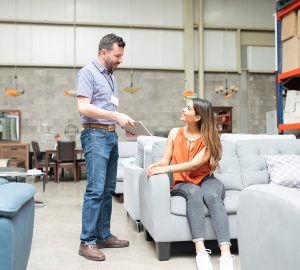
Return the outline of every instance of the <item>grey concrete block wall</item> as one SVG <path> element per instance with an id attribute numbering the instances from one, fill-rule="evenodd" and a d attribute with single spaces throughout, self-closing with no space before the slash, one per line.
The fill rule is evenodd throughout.
<path id="1" fill-rule="evenodd" d="M 64 90 L 74 88 L 74 70 L 70 68 L 40 68 L 18 67 L 18 82 L 25 88 L 25 94 L 18 97 L 8 97 L 3 94 L 4 89 L 13 83 L 14 68 L 8 67 L 0 67 L 0 109 L 17 109 L 22 111 L 22 120 L 21 124 L 22 134 L 22 142 L 29 143 L 33 140 L 37 140 L 40 144 L 42 150 L 53 147 L 55 134 L 59 132 L 64 140 L 64 130 L 69 124 L 73 124 L 80 128 L 80 121 L 75 98 L 63 96 Z M 120 69 L 115 72 L 118 83 L 120 103 L 119 111 L 127 114 L 137 120 L 142 120 L 152 133 L 170 130 L 173 126 L 183 126 L 179 119 L 184 102 L 182 94 L 184 89 L 184 73 L 180 71 L 166 71 L 140 70 L 134 71 L 134 85 L 141 88 L 136 94 L 130 94 L 123 91 L 125 87 L 130 85 L 130 70 Z M 265 112 L 276 109 L 275 93 L 275 76 L 267 74 L 248 74 L 247 82 L 248 100 L 241 103 L 239 93 L 228 99 L 224 99 L 224 95 L 219 95 L 214 92 L 214 87 L 225 83 L 225 74 L 219 73 L 205 73 L 205 98 L 209 99 L 214 106 L 233 106 L 233 132 L 238 133 L 240 129 L 240 116 L 243 112 L 244 106 L 248 106 L 249 133 L 265 133 Z M 229 81 L 239 85 L 240 74 L 227 74 Z M 119 140 L 126 140 L 122 130 L 118 128 Z M 75 141 L 80 145 L 79 135 Z M 195 76 L 195 84 L 197 87 L 197 76 Z"/>

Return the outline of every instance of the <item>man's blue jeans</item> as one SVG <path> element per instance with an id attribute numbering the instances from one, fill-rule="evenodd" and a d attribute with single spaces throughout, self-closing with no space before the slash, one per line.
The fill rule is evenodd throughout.
<path id="1" fill-rule="evenodd" d="M 118 156 L 118 137 L 116 132 L 111 132 L 104 129 L 94 128 L 85 128 L 81 134 L 81 142 L 84 152 L 86 162 L 87 182 L 86 191 L 84 197 L 82 215 L 82 230 L 80 238 L 82 243 L 91 244 L 95 244 L 97 240 L 104 241 L 111 237 L 110 224 L 112 208 L 112 194 L 115 190 L 116 182 Z"/>

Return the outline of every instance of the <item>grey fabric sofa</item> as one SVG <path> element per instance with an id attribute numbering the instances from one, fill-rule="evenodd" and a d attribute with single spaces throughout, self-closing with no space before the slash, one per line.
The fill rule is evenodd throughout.
<path id="1" fill-rule="evenodd" d="M 250 188 L 254 185 L 265 185 L 271 189 L 269 185 L 270 181 L 265 161 L 265 155 L 282 154 L 300 154 L 300 140 L 292 139 L 294 140 L 246 140 L 235 142 L 222 141 L 223 149 L 223 153 L 219 169 L 215 172 L 215 176 L 223 182 L 226 189 L 226 193 L 224 203 L 227 211 L 229 222 L 231 238 L 236 240 L 241 236 L 238 232 L 237 212 L 239 207 L 239 199 L 244 189 Z M 148 178 L 145 174 L 140 180 L 139 199 L 140 197 L 140 211 L 141 221 L 145 229 L 145 233 L 146 239 L 153 238 L 156 244 L 157 255 L 159 260 L 168 260 L 170 255 L 170 243 L 180 241 L 188 241 L 192 240 L 191 234 L 186 214 L 186 201 L 181 197 L 170 197 L 170 185 L 172 178 L 169 174 L 157 175 Z M 215 240 L 216 236 L 213 228 L 208 210 L 206 208 L 205 233 L 206 240 Z M 163 153 L 164 147 L 161 143 L 158 144 L 154 143 L 151 151 Z M 244 218 L 239 222 L 240 226 L 243 222 L 248 223 L 251 217 L 244 214 Z M 268 213 L 262 211 L 261 214 L 267 217 Z M 255 209 L 259 212 L 259 208 Z"/>

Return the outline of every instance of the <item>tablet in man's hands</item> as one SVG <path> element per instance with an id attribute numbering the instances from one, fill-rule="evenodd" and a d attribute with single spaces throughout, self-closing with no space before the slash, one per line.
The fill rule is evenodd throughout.
<path id="1" fill-rule="evenodd" d="M 152 136 L 152 135 L 149 131 L 143 124 L 141 121 L 136 121 L 134 122 L 135 126 L 133 129 L 133 127 L 127 128 L 124 127 L 125 130 L 137 136 L 142 136 L 140 135 L 147 136 Z"/>

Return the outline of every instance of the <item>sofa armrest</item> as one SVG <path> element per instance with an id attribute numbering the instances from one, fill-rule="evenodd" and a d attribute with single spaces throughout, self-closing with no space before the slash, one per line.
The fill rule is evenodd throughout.
<path id="1" fill-rule="evenodd" d="M 124 175 L 123 179 L 124 201 L 124 207 L 131 217 L 132 219 L 136 220 L 140 220 L 140 216 L 139 195 L 139 179 L 142 174 L 143 174 L 144 170 L 138 166 L 134 164 L 134 160 L 130 162 L 123 163 L 123 171 Z"/>
<path id="2" fill-rule="evenodd" d="M 20 208 L 25 204 L 33 197 L 35 193 L 35 189 L 32 185 L 24 183 L 10 183 L 6 184 L 0 185 L 0 216 L 8 217 L 12 217 L 16 215 Z"/>
<path id="3" fill-rule="evenodd" d="M 141 176 L 140 183 L 140 189 L 139 193 L 140 199 L 140 203 L 141 221 L 144 226 L 151 235 L 154 240 L 164 236 L 168 236 L 170 230 L 169 225 L 171 224 L 167 221 L 170 219 L 171 211 L 170 184 L 170 176 L 167 174 L 163 174 L 147 177 L 145 170 L 142 178 Z"/>
<path id="4" fill-rule="evenodd" d="M 298 269 L 300 264 L 300 257 L 297 251 L 299 249 L 300 235 L 298 232 L 300 227 L 300 189 L 288 188 L 272 184 L 261 184 L 251 186 L 242 191 L 240 197 L 238 211 L 238 239 L 241 268 L 244 270 L 267 270 L 265 269 L 280 270 L 285 269 L 289 270 Z"/>

